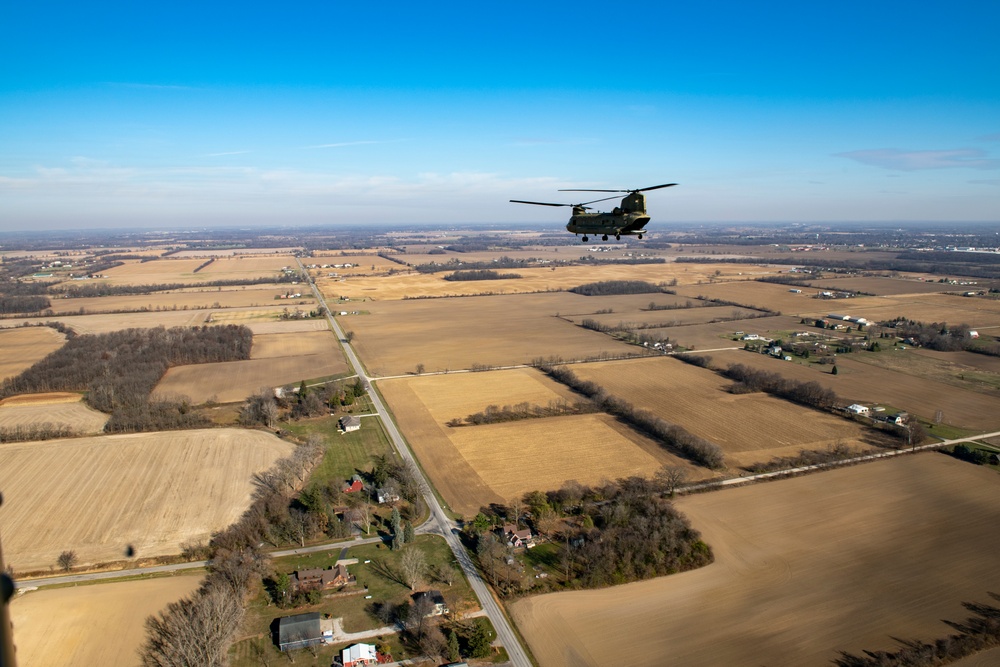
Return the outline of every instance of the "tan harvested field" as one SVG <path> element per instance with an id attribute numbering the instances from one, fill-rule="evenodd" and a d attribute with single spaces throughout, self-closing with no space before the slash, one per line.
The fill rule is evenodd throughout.
<path id="1" fill-rule="evenodd" d="M 202 364 L 171 368 L 155 388 L 154 395 L 168 398 L 174 396 L 188 397 L 195 405 L 207 402 L 229 403 L 242 401 L 262 387 L 273 387 L 340 373 L 346 370 L 344 359 L 328 358 L 318 355 L 309 355 Z"/>
<path id="2" fill-rule="evenodd" d="M 831 276 L 808 282 L 816 289 L 864 292 L 882 296 L 887 296 L 909 294 L 920 294 L 961 291 L 962 287 L 954 285 L 923 280 L 904 279 L 884 277 L 849 277 L 839 278 Z"/>
<path id="3" fill-rule="evenodd" d="M 52 352 L 60 348 L 66 341 L 65 335 L 49 327 L 23 327 L 25 328 L 0 329 L 0 380 L 16 376 Z M 10 326 L 7 321 L 1 324 Z"/>
<path id="4" fill-rule="evenodd" d="M 708 369 L 699 368 L 669 357 L 652 358 L 576 365 L 571 368 L 578 377 L 600 384 L 610 393 L 721 446 L 726 453 L 727 465 L 739 466 L 767 460 L 775 456 L 794 455 L 801 449 L 824 449 L 839 442 L 855 447 L 865 447 L 865 429 L 855 422 L 801 406 L 761 393 L 734 395 L 724 390 L 733 383 Z"/>
<path id="5" fill-rule="evenodd" d="M 1000 395 L 1000 358 L 969 352 L 937 352 L 932 350 L 908 348 L 904 351 L 897 349 L 889 349 L 877 354 L 862 353 L 851 356 L 853 360 L 904 373 L 920 379 L 929 379 L 960 388 L 985 394 L 991 397 Z"/>
<path id="6" fill-rule="evenodd" d="M 802 667 L 829 665 L 842 651 L 895 648 L 893 637 L 933 639 L 955 632 L 941 620 L 962 621 L 968 616 L 962 601 L 989 601 L 986 593 L 1000 588 L 1000 573 L 995 566 L 1000 540 L 999 474 L 935 453 L 925 453 L 766 484 L 680 498 L 677 505 L 714 550 L 717 562 L 699 570 L 601 590 L 549 594 L 520 600 L 510 606 L 512 616 L 542 667 L 623 664 L 654 667 L 665 665 L 763 665 Z M 609 641 L 609 637 L 626 637 L 628 641 Z"/>
<path id="7" fill-rule="evenodd" d="M 274 277 L 278 277 L 283 266 L 295 267 L 295 259 L 290 255 L 263 256 L 238 256 L 218 259 L 196 273 L 195 269 L 205 262 L 206 258 L 163 258 L 145 262 L 138 260 L 126 260 L 124 265 L 105 270 L 100 280 L 114 285 L 131 284 L 201 283 L 220 280 L 241 280 Z"/>
<path id="8" fill-rule="evenodd" d="M 1 516 L 5 562 L 20 571 L 54 566 L 61 551 L 74 549 L 82 565 L 122 559 L 127 545 L 133 545 L 139 558 L 179 553 L 181 543 L 208 539 L 212 533 L 236 521 L 251 499 L 251 475 L 271 466 L 276 459 L 291 452 L 293 446 L 265 432 L 238 429 L 207 429 L 199 430 L 105 436 L 0 445 L 0 484 L 5 500 Z"/>
<path id="9" fill-rule="evenodd" d="M 656 329 L 655 334 L 668 336 L 674 343 L 693 350 L 709 350 L 721 348 L 742 348 L 745 342 L 733 338 L 736 332 L 754 333 L 770 338 L 780 337 L 787 332 L 810 330 L 800 323 L 800 318 L 785 316 L 775 316 L 734 321 L 676 326 Z"/>
<path id="10" fill-rule="evenodd" d="M 173 602 L 194 592 L 199 587 L 201 575 L 183 575 L 135 581 L 33 591 L 15 598 L 10 607 L 13 623 L 16 629 L 15 639 L 19 664 L 23 667 L 39 667 L 61 665 L 77 667 L 130 667 L 140 665 L 136 652 L 145 640 L 144 620 Z"/>
<path id="11" fill-rule="evenodd" d="M 281 295 L 304 291 L 298 286 L 272 286 L 268 287 L 228 288 L 204 288 L 197 290 L 181 290 L 141 295 L 129 295 L 82 298 L 51 299 L 51 309 L 55 314 L 96 313 L 119 311 L 135 311 L 139 310 L 156 311 L 177 309 L 186 310 L 265 306 L 301 306 L 308 309 L 315 308 L 315 300 L 308 291 L 303 293 L 309 298 L 289 300 L 276 299 Z"/>
<path id="12" fill-rule="evenodd" d="M 319 278 L 316 282 L 327 298 L 333 300 L 341 294 L 356 299 L 396 300 L 407 298 L 452 296 L 490 293 L 507 294 L 565 290 L 591 282 L 613 280 L 642 280 L 654 283 L 667 282 L 675 278 L 683 285 L 705 280 L 723 265 L 710 265 L 665 263 L 641 265 L 570 266 L 505 270 L 499 272 L 512 272 L 521 275 L 520 279 L 476 281 L 447 281 L 443 278 L 452 271 L 444 271 L 434 274 L 416 274 L 341 279 Z M 739 271 L 745 272 L 755 268 L 767 272 L 760 267 L 740 266 Z"/>
<path id="13" fill-rule="evenodd" d="M 801 315 L 802 313 L 818 311 L 827 308 L 843 308 L 842 301 L 819 300 L 812 298 L 810 289 L 748 280 L 740 280 L 710 284 L 685 285 L 675 288 L 678 294 L 690 298 L 703 297 L 730 301 L 746 306 L 771 309 L 787 316 Z M 802 293 L 791 293 L 789 289 L 802 289 Z"/>
<path id="14" fill-rule="evenodd" d="M 325 319 L 287 320 L 278 319 L 283 307 L 256 308 L 258 309 L 187 310 L 152 312 L 136 312 L 120 314 L 103 314 L 25 318 L 10 320 L 0 320 L 0 327 L 19 327 L 24 323 L 32 324 L 51 322 L 61 322 L 80 334 L 105 333 L 127 328 L 147 328 L 162 327 L 238 324 L 246 326 L 255 334 L 267 334 L 327 330 L 328 325 Z M 7 332 L 0 328 L 0 335 Z"/>
<path id="15" fill-rule="evenodd" d="M 568 317 L 577 324 L 586 318 L 607 326 L 622 326 L 633 329 L 639 325 L 650 325 L 652 333 L 663 333 L 660 327 L 670 327 L 708 323 L 718 320 L 728 320 L 758 313 L 758 311 L 729 306 L 700 306 L 691 308 L 667 310 L 634 312 L 617 312 L 606 314 Z M 733 321 L 729 323 L 731 328 L 741 325 L 742 321 Z"/>
<path id="16" fill-rule="evenodd" d="M 446 421 L 480 411 L 491 403 L 501 406 L 525 401 L 545 406 L 552 400 L 572 398 L 567 390 L 533 369 L 516 369 L 508 371 L 428 376 L 380 381 L 378 386 L 390 404 L 400 426 L 439 492 L 456 512 L 471 516 L 482 506 L 494 502 L 503 503 L 527 491 L 556 489 L 570 479 L 589 485 L 622 476 L 637 475 L 650 476 L 663 464 L 688 466 L 693 480 L 709 474 L 692 467 L 603 413 L 555 417 L 480 426 L 448 427 Z"/>
<path id="17" fill-rule="evenodd" d="M 833 375 L 824 367 L 785 362 L 763 355 L 740 351 L 710 353 L 714 365 L 723 368 L 733 363 L 739 363 L 777 373 L 791 379 L 803 381 L 816 381 L 836 392 L 844 406 L 854 402 L 888 405 L 914 414 L 925 419 L 932 419 L 938 409 L 943 410 L 943 423 L 979 431 L 991 431 L 1000 429 L 1000 395 L 992 396 L 967 390 L 930 379 L 915 380 L 912 375 L 867 364 L 843 355 L 837 357 L 838 375 Z"/>
<path id="18" fill-rule="evenodd" d="M 49 425 L 60 428 L 68 428 L 79 434 L 96 434 L 101 432 L 109 417 L 105 414 L 92 409 L 81 402 L 82 396 L 76 393 L 75 400 L 29 404 L 5 403 L 0 406 L 0 429 Z"/>
<path id="19" fill-rule="evenodd" d="M 287 333 L 254 335 L 251 355 L 251 359 L 262 359 L 314 355 L 323 355 L 343 358 L 337 339 L 331 330 L 311 331 L 299 333 Z"/>
<path id="20" fill-rule="evenodd" d="M 1000 666 L 1000 648 L 996 648 L 991 650 L 985 651 L 955 662 L 950 663 L 951 667 L 996 667 Z"/>
<path id="21" fill-rule="evenodd" d="M 428 372 L 469 368 L 474 364 L 501 366 L 529 363 L 533 358 L 557 355 L 569 359 L 593 357 L 603 353 L 616 356 L 635 353 L 637 348 L 554 317 L 559 311 L 580 312 L 594 306 L 583 303 L 589 298 L 570 293 L 543 294 L 374 302 L 364 304 L 370 315 L 339 317 L 340 325 L 356 334 L 353 344 L 373 375 L 398 375 L 413 371 L 417 363 L 423 363 Z"/>

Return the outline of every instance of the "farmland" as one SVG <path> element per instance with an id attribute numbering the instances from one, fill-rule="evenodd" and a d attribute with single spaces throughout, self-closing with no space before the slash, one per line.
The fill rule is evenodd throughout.
<path id="1" fill-rule="evenodd" d="M 200 576 L 188 575 L 67 588 L 47 589 L 27 593 L 15 599 L 11 607 L 12 621 L 17 630 L 16 641 L 18 662 L 26 667 L 34 665 L 71 665 L 78 667 L 132 666 L 140 664 L 136 652 L 145 639 L 144 620 L 169 604 L 193 592 L 200 584 Z"/>
<path id="2" fill-rule="evenodd" d="M 716 552 L 716 563 L 699 570 L 609 589 L 552 594 L 521 600 L 511 605 L 512 615 L 542 667 L 620 663 L 655 666 L 666 664 L 704 665 L 745 664 L 748 655 L 756 665 L 828 665 L 840 652 L 895 648 L 893 637 L 932 639 L 954 632 L 941 619 L 961 621 L 968 615 L 962 601 L 989 601 L 986 592 L 998 590 L 1000 575 L 993 566 L 1000 536 L 993 528 L 1000 519 L 1000 509 L 994 501 L 1000 485 L 997 474 L 933 452 L 774 483 L 682 498 L 677 504 Z M 628 642 L 608 641 L 607 637 L 628 637 Z"/>
<path id="3" fill-rule="evenodd" d="M 300 381 L 341 374 L 347 371 L 346 361 L 332 332 L 326 330 L 297 333 L 275 333 L 255 335 L 250 360 L 181 366 L 170 369 L 158 385 L 155 393 L 161 396 L 187 396 L 195 403 L 202 403 L 210 400 L 223 403 L 241 401 L 264 386 L 273 387 Z"/>
<path id="4" fill-rule="evenodd" d="M 69 429 L 78 434 L 93 434 L 100 433 L 108 419 L 108 415 L 92 409 L 82 403 L 82 395 L 59 392 L 54 394 L 24 395 L 13 397 L 0 401 L 0 429 L 4 430 L 22 427 L 35 427 L 45 425 Z"/>
<path id="5" fill-rule="evenodd" d="M 277 277 L 284 266 L 294 265 L 294 257 L 278 255 L 274 256 L 239 256 L 215 259 L 212 263 L 197 271 L 207 260 L 200 258 L 163 258 L 150 261 L 126 260 L 124 264 L 104 271 L 100 280 L 113 285 L 132 284 L 159 284 L 182 283 L 195 284 L 221 280 L 240 280 Z"/>
<path id="6" fill-rule="evenodd" d="M 569 293 L 542 294 L 365 302 L 369 315 L 339 317 L 340 325 L 355 332 L 354 345 L 371 373 L 378 375 L 398 375 L 412 371 L 417 363 L 423 363 L 429 372 L 469 368 L 476 364 L 496 366 L 529 363 L 533 358 L 556 355 L 569 359 L 638 352 L 636 348 L 554 317 L 560 310 L 583 312 L 598 305 L 593 298 Z"/>
<path id="7" fill-rule="evenodd" d="M 292 286 L 206 288 L 177 290 L 135 295 L 114 295 L 98 297 L 51 299 L 53 314 L 73 314 L 125 311 L 203 310 L 212 309 L 283 305 L 315 308 L 315 301 L 311 297 L 291 300 L 275 300 L 280 296 L 290 292 L 301 291 Z"/>
<path id="8" fill-rule="evenodd" d="M 293 446 L 266 433 L 235 429 L 214 429 L 143 434 L 107 436 L 0 445 L 0 486 L 4 492 L 4 555 L 6 562 L 21 571 L 53 566 L 59 553 L 69 548 L 76 551 L 82 564 L 122 559 L 127 545 L 132 545 L 140 558 L 179 553 L 181 543 L 208 539 L 211 533 L 234 522 L 250 500 L 252 473 L 266 469 Z"/>
<path id="9" fill-rule="evenodd" d="M 866 431 L 854 422 L 804 407 L 761 393 L 733 395 L 725 390 L 732 383 L 709 370 L 692 366 L 671 358 L 653 358 L 579 365 L 572 370 L 582 379 L 596 382 L 613 395 L 624 397 L 637 407 L 651 411 L 658 416 L 722 447 L 731 466 L 746 465 L 775 456 L 795 455 L 800 449 L 823 449 L 838 443 L 856 447 L 861 445 Z"/>
<path id="10" fill-rule="evenodd" d="M 402 429 L 437 488 L 455 511 L 468 515 L 475 514 L 480 506 L 493 502 L 503 503 L 527 491 L 555 489 L 572 478 L 584 484 L 598 484 L 604 479 L 633 475 L 649 476 L 664 464 L 684 465 L 683 461 L 671 455 L 654 443 L 604 414 L 568 415 L 470 427 L 447 427 L 446 422 L 453 418 L 462 418 L 491 404 L 503 405 L 526 401 L 542 405 L 572 395 L 533 369 L 387 380 L 378 385 L 392 407 Z M 708 474 L 691 468 L 692 478 Z"/>
<path id="11" fill-rule="evenodd" d="M 0 380 L 15 376 L 52 352 L 60 348 L 65 343 L 65 336 L 57 331 L 49 327 L 25 327 L 13 329 L 0 329 Z"/>
<path id="12" fill-rule="evenodd" d="M 838 356 L 837 362 L 838 374 L 834 375 L 818 366 L 807 366 L 779 361 L 767 356 L 737 350 L 711 353 L 713 365 L 724 368 L 730 364 L 739 363 L 773 372 L 779 372 L 783 377 L 806 382 L 815 381 L 833 390 L 841 399 L 844 405 L 856 402 L 871 404 L 886 404 L 930 420 L 941 409 L 944 424 L 975 430 L 988 431 L 1000 429 L 1000 396 L 985 394 L 960 388 L 931 379 L 916 381 L 913 376 L 901 371 L 877 367 L 844 355 Z"/>

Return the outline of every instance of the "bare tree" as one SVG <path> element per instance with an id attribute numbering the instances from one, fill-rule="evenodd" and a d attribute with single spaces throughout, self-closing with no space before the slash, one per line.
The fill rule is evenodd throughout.
<path id="1" fill-rule="evenodd" d="M 400 563 L 402 576 L 411 590 L 414 590 L 423 581 L 427 566 L 423 552 L 414 545 L 410 545 L 405 548 Z"/>
<path id="2" fill-rule="evenodd" d="M 202 589 L 192 596 L 170 604 L 156 616 L 150 616 L 146 621 L 147 641 L 139 650 L 139 656 L 144 667 L 189 667 L 202 664 L 207 667 L 222 667 L 228 664 L 228 649 L 244 615 L 243 598 L 227 587 L 210 586 Z"/>
<path id="3" fill-rule="evenodd" d="M 677 488 L 686 481 L 688 473 L 687 469 L 679 466 L 673 466 L 665 465 L 656 472 L 656 480 L 662 485 L 664 492 L 673 497 Z"/>
<path id="4" fill-rule="evenodd" d="M 65 571 L 69 571 L 77 564 L 78 560 L 77 554 L 72 550 L 63 551 L 58 557 L 57 560 L 58 565 Z"/>

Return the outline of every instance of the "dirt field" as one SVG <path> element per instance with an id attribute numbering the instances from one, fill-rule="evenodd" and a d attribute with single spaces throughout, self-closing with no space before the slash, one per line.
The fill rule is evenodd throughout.
<path id="1" fill-rule="evenodd" d="M 625 399 L 722 447 L 726 453 L 728 466 L 739 466 L 767 460 L 775 456 L 797 454 L 800 449 L 824 449 L 838 442 L 855 447 L 867 446 L 863 442 L 866 432 L 859 424 L 822 412 L 813 410 L 761 393 L 734 395 L 724 391 L 732 383 L 714 372 L 686 364 L 676 359 L 667 357 L 576 365 L 572 369 L 580 378 L 593 381 L 606 388 L 609 393 Z"/>
<path id="2" fill-rule="evenodd" d="M 144 620 L 149 616 L 157 613 L 167 605 L 195 591 L 200 583 L 202 576 L 190 575 L 34 591 L 15 598 L 10 609 L 14 626 L 18 661 L 21 667 L 40 667 L 52 665 L 71 665 L 75 667 L 132 667 L 140 664 L 136 652 L 145 639 Z"/>
<path id="3" fill-rule="evenodd" d="M 274 286 L 263 288 L 204 288 L 196 290 L 182 290 L 142 295 L 130 295 L 81 298 L 51 299 L 51 310 L 57 314 L 98 313 L 104 312 L 145 310 L 151 311 L 174 310 L 202 310 L 206 309 L 263 306 L 300 306 L 306 309 L 315 308 L 315 301 L 308 292 L 304 292 L 309 298 L 290 300 L 277 300 L 278 295 L 303 291 L 297 286 Z"/>
<path id="4" fill-rule="evenodd" d="M 961 290 L 960 286 L 923 280 L 903 279 L 883 277 L 846 277 L 840 278 L 832 276 L 808 282 L 816 288 L 824 290 L 839 290 L 871 293 L 880 296 L 910 294 L 914 295 L 921 294 L 944 292 L 953 292 Z"/>
<path id="5" fill-rule="evenodd" d="M 238 517 L 250 499 L 252 473 L 268 468 L 274 460 L 289 453 L 293 446 L 266 433 L 239 429 L 200 430 L 107 436 L 0 445 L 0 483 L 5 501 L 0 516 L 5 561 L 19 571 L 54 566 L 59 552 L 75 549 L 82 564 L 122 559 L 127 545 L 133 545 L 141 558 L 179 552 L 182 542 L 206 540 L 212 532 L 228 525 Z"/>
<path id="6" fill-rule="evenodd" d="M 0 329 L 0 381 L 17 375 L 52 352 L 60 348 L 66 340 L 64 335 L 49 327 L 27 327 L 12 329 Z M 7 321 L 2 321 L 0 326 L 8 326 Z"/>
<path id="7" fill-rule="evenodd" d="M 652 475 L 662 464 L 687 465 L 607 415 L 594 414 L 534 419 L 500 424 L 451 428 L 445 425 L 448 420 L 478 411 L 490 404 L 503 405 L 525 401 L 545 405 L 550 400 L 567 396 L 566 390 L 530 368 L 483 373 L 455 374 L 381 381 L 378 386 L 390 404 L 400 426 L 435 486 L 455 511 L 473 516 L 483 504 L 506 501 L 527 491 L 555 489 L 571 478 L 587 485 L 627 475 Z M 703 478 L 710 473 L 689 466 L 692 479 Z"/>
<path id="8" fill-rule="evenodd" d="M 886 405 L 915 414 L 925 419 L 931 419 L 939 408 L 943 413 L 943 423 L 974 430 L 991 431 L 1000 429 L 1000 396 L 989 396 L 928 379 L 915 380 L 913 375 L 865 364 L 844 355 L 838 356 L 837 365 L 839 373 L 835 376 L 818 366 L 807 367 L 800 364 L 785 362 L 763 355 L 740 351 L 710 353 L 714 365 L 724 368 L 732 363 L 740 363 L 778 373 L 794 380 L 815 381 L 835 391 L 845 406 L 855 402 Z"/>
<path id="9" fill-rule="evenodd" d="M 691 308 L 634 312 L 616 312 L 608 314 L 590 315 L 586 319 L 594 320 L 606 326 L 622 326 L 635 329 L 638 325 L 646 325 L 653 327 L 648 332 L 660 334 L 660 328 L 708 323 L 719 320 L 727 320 L 733 318 L 744 318 L 759 312 L 731 306 L 697 306 Z M 739 328 L 741 321 L 730 322 L 730 328 Z M 585 317 L 575 316 L 570 319 L 579 324 Z"/>
<path id="10" fill-rule="evenodd" d="M 602 590 L 552 594 L 521 600 L 510 606 L 513 617 L 542 667 L 621 664 L 656 667 L 663 665 L 765 665 L 799 667 L 829 665 L 839 652 L 894 648 L 892 637 L 935 639 L 954 631 L 941 620 L 965 620 L 963 601 L 987 601 L 986 592 L 1000 588 L 995 556 L 1000 544 L 1000 506 L 994 501 L 1000 491 L 1000 474 L 934 452 L 761 485 L 682 498 L 677 504 L 713 548 L 717 562 L 700 570 Z M 627 637 L 627 641 L 609 641 L 609 637 Z"/>
<path id="11" fill-rule="evenodd" d="M 325 334 L 331 345 L 328 352 L 279 357 L 253 358 L 249 360 L 191 365 L 171 368 L 156 386 L 154 395 L 166 396 L 186 396 L 196 404 L 212 401 L 222 403 L 242 401 L 262 387 L 273 387 L 326 376 L 345 373 L 347 369 L 346 361 L 340 351 L 332 347 L 333 334 Z M 281 345 L 269 343 L 272 353 Z M 295 336 L 298 334 L 277 334 L 277 336 Z"/>
<path id="12" fill-rule="evenodd" d="M 80 434 L 96 434 L 102 432 L 109 417 L 105 414 L 94 410 L 82 403 L 82 396 L 78 394 L 70 394 L 71 400 L 42 400 L 31 403 L 24 401 L 12 401 L 6 398 L 0 405 L 0 429 L 9 429 L 25 426 L 40 426 L 46 424 L 56 427 L 69 428 Z M 32 396 L 17 396 L 12 399 L 26 399 Z"/>
<path id="13" fill-rule="evenodd" d="M 270 334 L 254 335 L 251 355 L 251 359 L 264 359 L 296 356 L 323 355 L 337 357 L 342 357 L 338 342 L 331 330 L 296 333 Z"/>
<path id="14" fill-rule="evenodd" d="M 810 292 L 818 291 L 805 288 L 746 280 L 707 284 L 684 285 L 676 288 L 678 295 L 690 298 L 703 297 L 727 300 L 747 306 L 766 308 L 780 312 L 785 315 L 798 315 L 804 312 L 811 312 L 824 309 L 834 302 L 812 299 Z M 792 293 L 789 289 L 803 289 L 802 293 Z"/>
<path id="15" fill-rule="evenodd" d="M 128 328 L 143 328 L 185 326 L 200 326 L 210 324 L 238 324 L 247 326 L 255 333 L 272 333 L 325 330 L 329 328 L 325 319 L 293 320 L 279 320 L 279 316 L 285 306 L 270 305 L 264 307 L 203 310 L 172 310 L 156 312 L 138 312 L 115 314 L 69 315 L 46 317 L 21 318 L 10 320 L 0 320 L 0 327 L 18 327 L 23 323 L 62 322 L 79 334 L 102 333 Z M 294 310 L 295 306 L 288 305 L 290 310 Z"/>
<path id="16" fill-rule="evenodd" d="M 398 375 L 413 371 L 417 363 L 423 363 L 427 371 L 457 370 L 477 364 L 500 366 L 528 363 L 534 358 L 555 355 L 568 359 L 584 358 L 602 354 L 618 355 L 635 352 L 636 348 L 614 340 L 600 333 L 589 331 L 553 316 L 562 311 L 584 312 L 598 305 L 585 303 L 586 297 L 570 293 L 542 294 L 365 302 L 364 307 L 370 314 L 337 318 L 341 325 L 356 334 L 353 344 L 370 372 L 375 375 Z"/>

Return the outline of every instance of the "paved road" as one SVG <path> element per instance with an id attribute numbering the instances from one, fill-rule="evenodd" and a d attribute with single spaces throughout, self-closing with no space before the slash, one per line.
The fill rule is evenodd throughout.
<path id="1" fill-rule="evenodd" d="M 505 648 L 514 667 L 531 667 L 531 662 L 510 625 L 507 618 L 494 598 L 458 537 L 458 528 L 455 522 L 448 518 L 415 460 L 405 441 L 392 420 L 378 393 L 373 390 L 368 393 L 376 410 L 382 420 L 386 431 L 403 460 L 413 464 L 413 468 L 421 475 L 424 499 L 431 511 L 431 516 L 428 522 L 436 528 L 433 532 L 441 534 L 447 541 L 478 599 L 481 606 L 497 631 L 498 638 Z M 344 351 L 352 367 L 363 382 L 369 382 L 369 378 L 350 344 L 345 339 L 345 334 L 327 306 L 324 297 L 310 280 L 310 285 L 317 300 L 327 311 L 327 317 L 336 335 L 341 339 Z M 305 271 L 302 262 L 298 261 L 300 268 Z"/>

